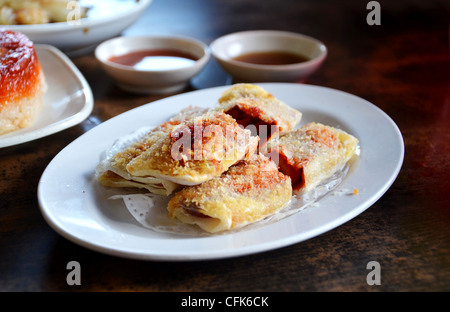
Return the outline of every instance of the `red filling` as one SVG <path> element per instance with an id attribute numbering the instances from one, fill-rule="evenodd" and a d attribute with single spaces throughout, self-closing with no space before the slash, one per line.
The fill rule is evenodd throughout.
<path id="1" fill-rule="evenodd" d="M 280 153 L 279 156 L 279 169 L 283 174 L 288 175 L 291 179 L 291 180 L 293 191 L 297 191 L 301 189 L 305 184 L 305 181 L 303 167 L 295 164 L 289 161 L 289 160 L 284 154 Z"/>
<path id="2" fill-rule="evenodd" d="M 200 212 L 198 207 L 194 204 L 190 203 L 192 204 L 187 205 L 183 205 L 183 209 L 189 214 L 196 217 L 203 218 L 210 218 L 210 217 Z"/>
<path id="3" fill-rule="evenodd" d="M 262 111 L 258 108 L 254 107 L 247 107 L 243 109 L 243 108 L 236 106 L 225 112 L 236 120 L 238 124 L 245 128 L 252 124 L 256 128 L 248 130 L 256 130 L 256 134 L 252 131 L 252 135 L 256 135 L 260 137 L 259 144 L 260 147 L 264 146 L 270 139 L 274 134 L 278 132 L 278 128 L 275 121 L 271 123 L 263 121 L 260 117 L 262 115 Z"/>

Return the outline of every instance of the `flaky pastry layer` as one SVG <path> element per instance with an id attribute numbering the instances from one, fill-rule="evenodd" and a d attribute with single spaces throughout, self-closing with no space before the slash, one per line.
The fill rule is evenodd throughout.
<path id="1" fill-rule="evenodd" d="M 126 186 L 146 188 L 153 192 L 155 188 L 163 190 L 155 192 L 170 194 L 180 186 L 198 184 L 206 181 L 221 174 L 234 164 L 243 159 L 248 159 L 256 150 L 258 138 L 251 135 L 249 130 L 242 129 L 230 115 L 219 112 L 203 112 L 199 115 L 195 114 L 187 114 L 185 119 L 174 118 L 147 133 L 144 137 L 100 164 L 99 182 L 107 186 L 122 187 Z"/>
<path id="2" fill-rule="evenodd" d="M 318 123 L 313 122 L 303 126 L 296 130 L 283 135 L 276 140 L 269 142 L 268 147 L 268 151 L 273 159 L 277 159 L 279 163 L 280 171 L 290 176 L 293 184 L 294 193 L 298 194 L 302 192 L 306 192 L 311 190 L 324 180 L 329 177 L 346 164 L 355 153 L 358 145 L 358 139 L 342 130 Z"/>
<path id="3" fill-rule="evenodd" d="M 231 115 L 240 124 L 244 127 L 254 126 L 256 132 L 260 137 L 260 146 L 264 146 L 267 141 L 273 136 L 293 130 L 300 121 L 302 117 L 302 113 L 286 104 L 275 97 L 270 93 L 262 88 L 253 84 L 242 83 L 236 84 L 224 91 L 218 101 L 218 108 Z M 265 125 L 265 129 L 260 127 Z"/>
<path id="4" fill-rule="evenodd" d="M 251 223 L 273 214 L 287 205 L 292 195 L 292 188 L 290 178 L 279 171 L 275 163 L 261 154 L 254 154 L 250 160 L 240 162 L 220 176 L 199 185 L 187 187 L 175 194 L 168 204 L 169 215 L 185 223 L 194 224 L 206 231 L 213 233 L 231 229 Z"/>

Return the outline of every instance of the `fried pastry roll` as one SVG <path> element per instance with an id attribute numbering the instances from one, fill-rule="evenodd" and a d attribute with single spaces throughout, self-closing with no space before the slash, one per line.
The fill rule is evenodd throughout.
<path id="1" fill-rule="evenodd" d="M 115 155 L 100 165 L 99 182 L 104 185 L 122 187 L 126 185 L 137 187 L 136 183 L 143 183 L 143 187 L 154 193 L 168 195 L 181 186 L 198 184 L 220 175 L 234 164 L 243 159 L 248 159 L 255 151 L 257 147 L 258 137 L 251 136 L 251 132 L 240 127 L 233 118 L 226 114 L 219 112 L 207 112 L 200 115 L 188 113 L 186 119 L 174 118 L 149 132 L 141 139 Z M 121 180 L 118 175 L 129 182 Z"/>
<path id="2" fill-rule="evenodd" d="M 97 180 L 104 186 L 120 188 L 136 188 L 145 189 L 152 193 L 162 195 L 170 195 L 174 191 L 180 188 L 180 185 L 170 181 L 156 177 L 151 176 L 145 177 L 137 177 L 132 175 L 127 171 L 126 166 L 129 162 L 138 156 L 152 145 L 158 137 L 165 135 L 171 131 L 175 126 L 187 120 L 206 113 L 207 109 L 200 107 L 190 106 L 183 109 L 177 114 L 159 126 L 154 128 L 137 141 L 133 143 L 121 152 L 111 156 L 102 161 L 97 168 Z"/>
<path id="3" fill-rule="evenodd" d="M 110 156 L 105 159 L 98 165 L 96 174 L 98 182 L 103 186 L 121 188 L 136 188 L 145 189 L 152 193 L 162 195 L 169 195 L 175 190 L 179 188 L 179 184 L 154 176 L 135 176 L 129 173 L 127 169 L 128 164 L 152 146 L 161 137 L 168 135 L 173 128 L 180 123 L 178 120 L 167 122 L 151 130 L 140 139 L 116 154 Z"/>
<path id="4" fill-rule="evenodd" d="M 220 109 L 229 114 L 241 125 L 245 128 L 253 128 L 254 133 L 260 137 L 259 147 L 263 149 L 268 140 L 277 135 L 293 130 L 300 121 L 302 117 L 302 113 L 289 106 L 276 98 L 270 93 L 258 86 L 251 84 L 240 83 L 242 84 L 236 84 L 224 91 L 218 101 Z"/>
<path id="5" fill-rule="evenodd" d="M 254 154 L 250 160 L 239 162 L 222 175 L 199 185 L 187 187 L 176 193 L 168 205 L 169 216 L 176 218 L 184 223 L 196 225 L 208 232 L 213 233 L 236 228 L 256 221 L 273 214 L 288 204 L 292 195 L 292 188 L 290 178 L 278 171 L 277 164 L 261 154 Z"/>
<path id="6" fill-rule="evenodd" d="M 270 152 L 272 159 L 278 159 L 280 171 L 291 177 L 294 195 L 310 191 L 327 178 L 334 174 L 346 164 L 356 152 L 358 139 L 342 130 L 321 124 L 312 122 L 296 130 L 281 136 L 276 140 L 269 142 L 268 147 L 268 152 Z"/>

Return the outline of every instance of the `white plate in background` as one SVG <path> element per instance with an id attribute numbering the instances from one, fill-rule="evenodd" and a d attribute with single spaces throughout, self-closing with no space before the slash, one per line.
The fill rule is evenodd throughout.
<path id="1" fill-rule="evenodd" d="M 43 106 L 34 123 L 29 127 L 5 134 L 0 136 L 0 148 L 18 144 L 34 140 L 63 130 L 73 126 L 81 122 L 87 118 L 92 111 L 94 102 L 91 89 L 84 77 L 66 55 L 54 47 L 47 45 L 42 45 L 36 44 L 35 48 L 40 63 L 43 70 L 47 85 L 47 89 L 43 96 Z"/>
<path id="2" fill-rule="evenodd" d="M 117 138 L 129 134 L 142 127 L 154 126 L 166 120 L 189 105 L 212 107 L 224 90 L 230 86 L 218 87 L 181 94 L 156 101 L 121 114 L 99 125 L 78 138 L 61 151 L 50 163 L 41 177 L 38 188 L 38 198 L 43 217 L 56 232 L 73 242 L 90 249 L 107 254 L 121 257 L 148 260 L 180 261 L 214 259 L 239 256 L 266 251 L 294 244 L 314 237 L 341 225 L 365 211 L 387 191 L 399 173 L 404 158 L 404 146 L 401 133 L 391 118 L 374 105 L 356 96 L 344 92 L 322 87 L 298 84 L 274 83 L 258 84 L 289 105 L 303 112 L 302 124 L 312 121 L 320 122 L 343 129 L 356 136 L 360 142 L 360 157 L 352 163 L 348 173 L 341 185 L 335 191 L 358 189 L 358 195 L 336 195 L 330 194 L 319 200 L 317 204 L 279 221 L 256 228 L 217 235 L 197 237 L 158 232 L 142 227 L 131 215 L 121 201 L 109 200 L 104 190 L 94 179 L 94 172 L 105 150 L 109 148 Z"/>
<path id="3" fill-rule="evenodd" d="M 90 47 L 91 46 L 118 35 L 138 19 L 147 7 L 151 4 L 152 0 L 80 0 L 79 2 L 81 7 L 90 7 L 86 18 L 80 19 L 79 23 L 71 22 L 70 23 L 64 22 L 43 24 L 25 25 L 1 25 L 1 27 L 24 33 L 36 44 L 47 44 L 52 45 L 67 53 L 74 53 Z"/>

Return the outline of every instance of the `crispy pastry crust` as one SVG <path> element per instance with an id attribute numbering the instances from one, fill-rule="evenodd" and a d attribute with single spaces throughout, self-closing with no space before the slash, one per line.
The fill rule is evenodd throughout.
<path id="1" fill-rule="evenodd" d="M 169 215 L 185 223 L 197 225 L 206 231 L 213 233 L 238 227 L 261 219 L 276 212 L 287 205 L 292 195 L 292 188 L 290 178 L 279 172 L 275 163 L 261 154 L 255 154 L 250 160 L 239 162 L 222 175 L 199 185 L 185 188 L 175 194 L 168 204 Z"/>
<path id="2" fill-rule="evenodd" d="M 155 193 L 168 195 L 181 186 L 199 184 L 220 175 L 234 164 L 243 159 L 248 159 L 256 150 L 258 138 L 252 137 L 250 131 L 242 129 L 229 115 L 219 112 L 207 112 L 200 115 L 188 113 L 185 118 L 174 118 L 154 129 L 137 142 L 115 155 L 105 163 L 100 164 L 99 182 L 106 186 L 124 187 L 125 186 L 146 188 Z M 107 171 L 115 173 L 114 175 Z"/>
<path id="3" fill-rule="evenodd" d="M 305 125 L 295 131 L 290 132 L 273 141 L 268 144 L 268 152 L 270 152 L 273 158 L 278 158 L 279 162 L 280 171 L 290 176 L 293 184 L 293 190 L 295 194 L 309 191 L 345 165 L 356 152 L 358 141 L 355 137 L 339 129 L 313 122 Z"/>
<path id="4" fill-rule="evenodd" d="M 152 176 L 163 177 L 173 182 L 185 185 L 195 185 L 206 181 L 221 174 L 237 162 L 253 154 L 256 149 L 258 138 L 252 137 L 250 131 L 241 128 L 229 115 L 218 112 L 208 112 L 176 126 L 168 133 L 164 133 L 155 139 L 149 148 L 129 162 L 126 167 L 127 171 L 134 176 Z"/>
<path id="5" fill-rule="evenodd" d="M 255 125 L 257 134 L 260 136 L 260 145 L 262 148 L 271 137 L 293 130 L 300 121 L 302 117 L 302 113 L 292 108 L 276 98 L 270 93 L 258 86 L 251 84 L 236 84 L 224 91 L 218 101 L 220 109 L 229 114 L 240 124 L 244 127 L 251 125 Z M 259 131 L 261 126 L 266 126 L 267 131 Z"/>

